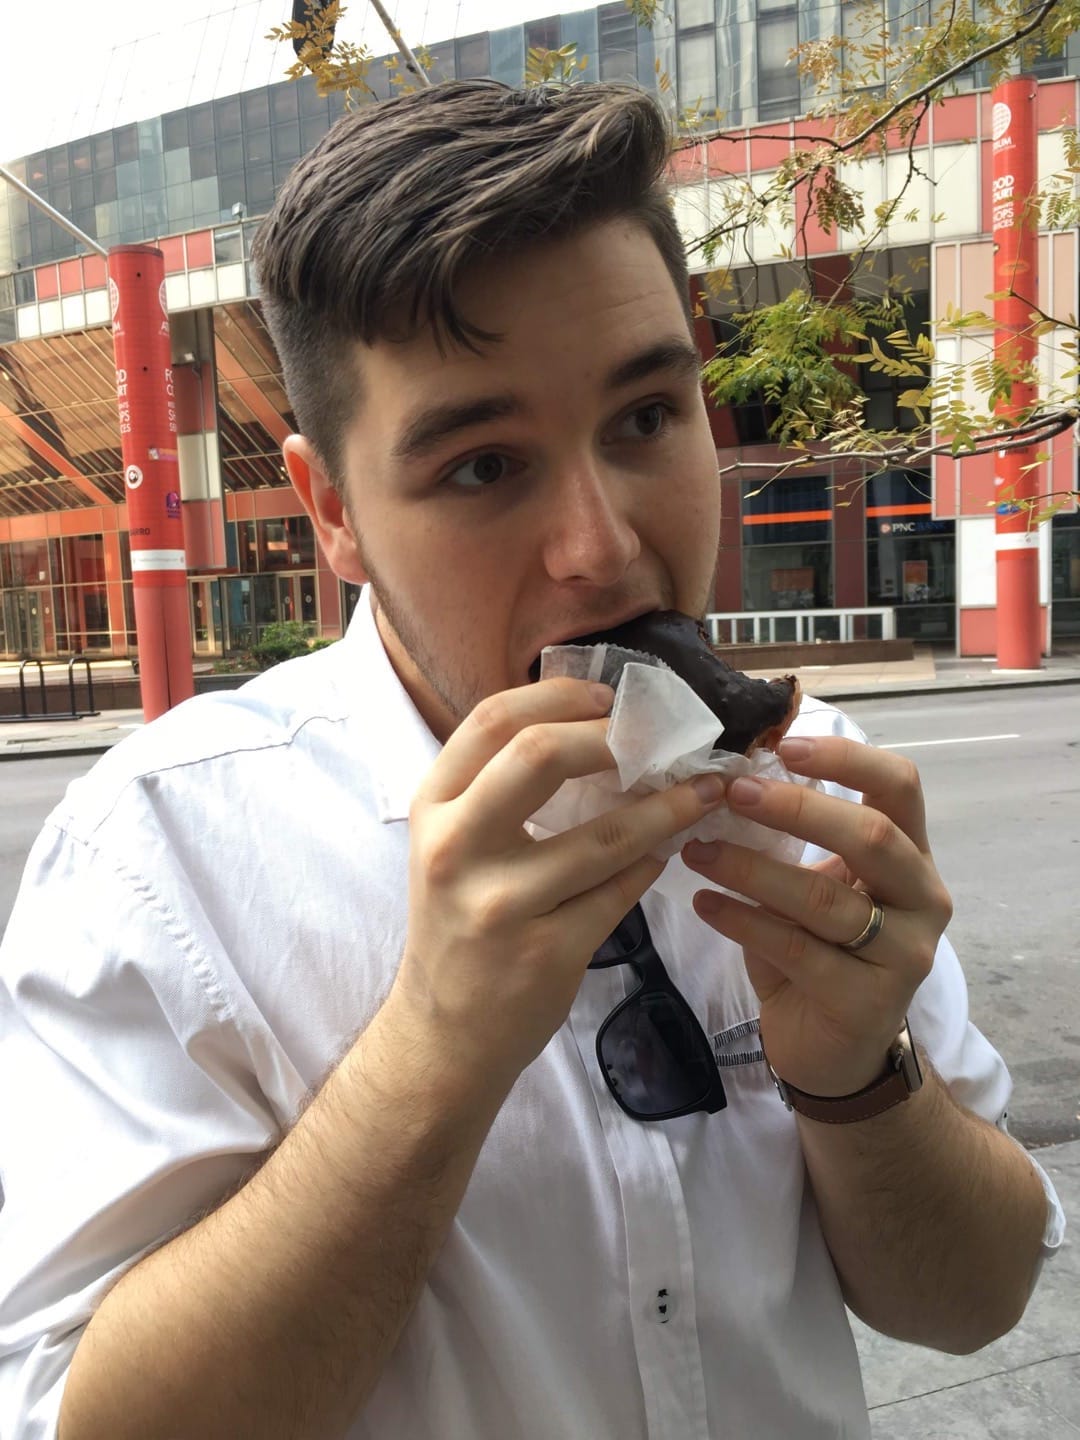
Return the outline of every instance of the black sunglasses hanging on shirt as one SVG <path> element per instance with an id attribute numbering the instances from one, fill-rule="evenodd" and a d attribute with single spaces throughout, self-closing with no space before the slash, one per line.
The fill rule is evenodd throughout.
<path id="1" fill-rule="evenodd" d="M 712 1114 L 726 1107 L 726 1096 L 710 1041 L 687 1003 L 670 978 L 654 946 L 642 907 L 637 903 L 595 953 L 589 969 L 631 964 L 641 983 L 614 1008 L 597 1031 L 596 1048 L 601 1070 L 614 1099 L 626 1114 L 639 1121 L 666 1120 L 701 1111 Z"/>

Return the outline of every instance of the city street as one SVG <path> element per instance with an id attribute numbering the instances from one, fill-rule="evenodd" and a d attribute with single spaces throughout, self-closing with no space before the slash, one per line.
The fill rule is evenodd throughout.
<path id="1" fill-rule="evenodd" d="M 854 700 L 843 705 L 875 744 L 893 746 L 916 761 L 923 773 L 931 836 L 941 872 L 954 897 L 955 914 L 950 933 L 969 978 L 972 1017 L 1005 1055 L 1017 1084 L 1010 1117 L 1014 1132 L 1030 1146 L 1045 1145 L 1080 1137 L 1080 1005 L 1077 1001 L 1080 958 L 1074 893 L 1080 874 L 1080 687 L 1070 686 Z M 0 915 L 6 923 L 26 854 L 41 823 L 71 780 L 88 770 L 95 756 L 11 761 L 0 770 Z"/>

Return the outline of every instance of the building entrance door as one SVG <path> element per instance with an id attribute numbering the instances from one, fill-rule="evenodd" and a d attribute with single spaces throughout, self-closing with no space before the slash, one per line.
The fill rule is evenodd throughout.
<path id="1" fill-rule="evenodd" d="M 8 645 L 11 651 L 19 655 L 41 656 L 44 651 L 44 592 L 39 590 L 10 590 L 4 595 L 5 623 Z"/>
<path id="2" fill-rule="evenodd" d="M 220 654 L 223 646 L 223 631 L 220 580 L 216 579 L 194 580 L 190 582 L 191 614 L 194 648 L 195 654 Z"/>

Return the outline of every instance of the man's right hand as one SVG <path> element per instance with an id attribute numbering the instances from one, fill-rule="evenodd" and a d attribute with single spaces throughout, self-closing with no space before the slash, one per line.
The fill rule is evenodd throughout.
<path id="1" fill-rule="evenodd" d="M 636 800 L 558 836 L 535 841 L 523 825 L 566 781 L 616 767 L 605 740 L 613 691 L 578 680 L 554 679 L 500 693 L 483 701 L 454 732 L 417 793 L 411 811 L 409 922 L 405 950 L 390 999 L 391 1009 L 458 1066 L 468 1064 L 489 1083 L 507 1090 L 565 1020 L 592 954 L 664 869 L 650 853 L 720 803 L 724 789 L 717 777 L 702 777 Z"/>

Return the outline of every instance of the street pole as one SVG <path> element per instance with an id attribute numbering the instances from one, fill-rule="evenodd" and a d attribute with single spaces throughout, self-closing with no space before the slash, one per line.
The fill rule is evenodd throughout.
<path id="1" fill-rule="evenodd" d="M 193 667 L 175 406 L 163 252 L 149 244 L 116 246 L 109 253 L 109 293 L 112 318 L 122 453 L 126 492 L 141 694 L 145 718 L 150 721 L 194 694 Z"/>
<path id="2" fill-rule="evenodd" d="M 150 245 L 121 245 L 108 251 L 1 165 L 0 177 L 89 250 L 106 259 L 114 345 L 121 448 L 126 494 L 142 707 L 148 721 L 194 694 L 192 650 L 172 379 L 163 253 Z"/>
<path id="3" fill-rule="evenodd" d="M 1033 313 L 1038 301 L 1038 235 L 1034 197 L 1037 186 L 1037 82 L 1023 75 L 1003 81 L 992 93 L 992 118 L 995 359 L 1011 370 L 1036 363 L 1038 343 L 1033 331 Z M 1039 528 L 1034 522 L 1033 503 L 1038 494 L 1040 467 L 1035 465 L 1032 447 L 998 452 L 995 465 L 996 597 L 997 662 L 1002 670 L 1038 670 L 1041 666 L 1044 621 L 1039 602 Z M 997 402 L 996 414 L 1008 424 L 1038 400 L 1036 383 L 1013 380 L 1010 396 Z"/>
<path id="4" fill-rule="evenodd" d="M 414 54 L 393 22 L 380 0 L 370 0 L 372 7 L 376 12 L 394 43 L 406 66 L 416 77 L 423 86 L 431 87 L 431 80 L 420 65 Z"/>

